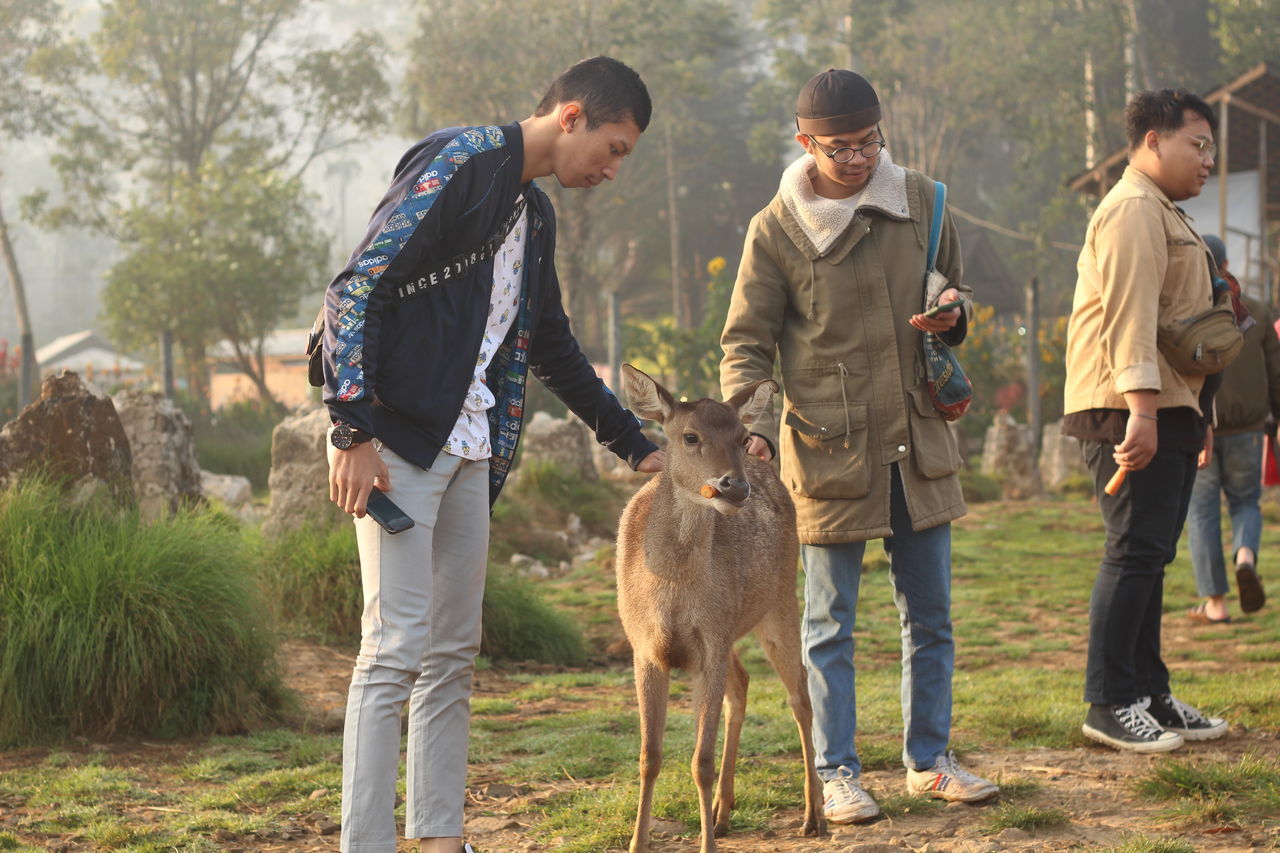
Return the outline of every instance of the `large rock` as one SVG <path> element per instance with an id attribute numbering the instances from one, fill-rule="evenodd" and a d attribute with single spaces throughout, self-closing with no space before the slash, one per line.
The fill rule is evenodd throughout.
<path id="1" fill-rule="evenodd" d="M 198 503 L 204 500 L 200 469 L 195 455 L 192 425 L 184 413 L 170 400 L 161 394 L 126 388 L 111 398 L 129 441 L 132 454 L 132 476 L 139 507 L 145 517 L 154 518 L 177 511 L 182 505 Z"/>
<path id="2" fill-rule="evenodd" d="M 120 505 L 133 504 L 132 457 L 128 438 L 110 398 L 95 386 L 82 380 L 75 372 L 64 370 L 61 374 L 44 380 L 39 397 L 0 431 L 0 484 L 9 485 L 30 468 L 40 468 L 64 482 L 77 496 L 84 497 L 97 492 L 105 492 Z"/>
<path id="3" fill-rule="evenodd" d="M 589 430 L 572 414 L 560 420 L 539 410 L 524 426 L 521 438 L 521 456 L 523 460 L 550 460 L 563 469 L 587 481 L 596 481 L 600 478 L 592 456 L 592 444 L 596 443 Z"/>
<path id="4" fill-rule="evenodd" d="M 249 505 L 252 501 L 253 496 L 251 484 L 247 477 L 236 475 L 226 475 L 200 470 L 202 488 L 206 497 L 220 501 L 228 510 L 237 511 Z"/>
<path id="5" fill-rule="evenodd" d="M 322 407 L 290 416 L 275 427 L 272 440 L 272 462 L 269 478 L 270 504 L 263 528 L 264 536 L 273 537 L 311 525 L 325 525 L 346 522 L 349 517 L 329 501 L 327 446 L 326 434 L 331 421 L 328 409 Z"/>
<path id="6" fill-rule="evenodd" d="M 1040 461 L 1040 472 L 1042 481 L 1045 487 L 1052 490 L 1057 489 L 1065 482 L 1076 477 L 1090 477 L 1088 469 L 1084 462 L 1079 439 L 1065 435 L 1061 432 L 1062 420 L 1044 425 L 1042 439 Z"/>
<path id="7" fill-rule="evenodd" d="M 1007 500 L 1020 500 L 1039 496 L 1042 491 L 1032 431 L 1029 426 L 1017 423 L 1007 412 L 998 412 L 986 434 L 983 447 L 982 472 L 1002 481 L 1002 496 Z"/>

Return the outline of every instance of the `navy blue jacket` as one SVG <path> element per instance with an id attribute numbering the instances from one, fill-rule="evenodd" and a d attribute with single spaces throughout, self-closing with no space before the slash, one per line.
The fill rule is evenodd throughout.
<path id="1" fill-rule="evenodd" d="M 517 318 L 489 368 L 486 382 L 498 401 L 491 411 L 491 499 L 496 498 L 514 455 L 522 423 L 525 379 L 530 370 L 596 433 L 598 440 L 634 467 L 656 449 L 594 371 L 573 336 L 563 306 L 554 264 L 555 214 L 549 199 L 535 184 L 522 185 L 523 147 L 519 124 L 498 127 L 448 128 L 428 136 L 405 153 L 358 249 L 326 290 L 323 348 L 324 400 L 334 418 L 376 435 L 394 452 L 425 470 L 430 468 L 456 423 L 472 377 L 486 325 L 493 275 L 492 256 L 482 250 L 524 196 L 529 221 Z"/>

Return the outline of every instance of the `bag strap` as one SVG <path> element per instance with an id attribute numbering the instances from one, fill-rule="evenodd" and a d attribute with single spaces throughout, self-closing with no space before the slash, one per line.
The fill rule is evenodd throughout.
<path id="1" fill-rule="evenodd" d="M 934 203 L 929 235 L 927 258 L 927 271 L 933 271 L 935 267 L 937 254 L 940 242 L 942 221 L 945 208 L 947 189 L 946 185 L 940 181 L 934 181 Z"/>

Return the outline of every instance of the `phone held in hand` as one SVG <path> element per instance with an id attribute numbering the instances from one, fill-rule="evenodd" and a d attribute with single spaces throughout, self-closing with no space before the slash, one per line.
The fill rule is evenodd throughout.
<path id="1" fill-rule="evenodd" d="M 961 300 L 938 305 L 924 312 L 922 316 L 927 317 L 934 317 L 941 313 L 944 313 L 959 308 L 964 304 Z"/>
<path id="2" fill-rule="evenodd" d="M 408 515 L 379 489 L 375 488 L 370 492 L 365 511 L 372 518 L 385 530 L 390 534 L 395 534 L 413 527 L 415 523 Z"/>

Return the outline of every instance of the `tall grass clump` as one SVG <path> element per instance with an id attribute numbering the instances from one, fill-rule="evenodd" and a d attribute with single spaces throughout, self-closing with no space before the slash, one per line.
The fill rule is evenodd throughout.
<path id="1" fill-rule="evenodd" d="M 236 528 L 208 511 L 182 513 L 148 524 L 136 512 L 94 503 L 74 508 L 64 504 L 58 487 L 47 478 L 31 477 L 0 494 L 0 747 L 45 742 L 68 736 L 107 737 L 129 733 L 170 736 L 199 732 L 240 730 L 271 718 L 283 695 L 274 666 L 273 637 L 251 575 L 252 561 Z"/>
<path id="2" fill-rule="evenodd" d="M 532 584 L 508 569 L 491 567 L 487 574 L 483 605 L 481 653 L 493 659 L 528 660 L 564 665 L 581 665 L 587 660 L 581 631 L 567 617 L 544 600 Z"/>
<path id="3" fill-rule="evenodd" d="M 194 450 L 201 468 L 215 473 L 244 476 L 250 481 L 256 494 L 267 490 L 271 461 L 271 446 L 274 427 L 284 418 L 284 412 L 279 406 L 257 399 L 234 402 L 213 413 L 198 402 L 183 406 L 193 424 Z"/>
<path id="4" fill-rule="evenodd" d="M 512 488 L 503 495 L 503 500 L 513 499 L 526 504 L 545 520 L 573 513 L 578 514 L 587 530 L 602 535 L 612 535 L 616 530 L 617 521 L 629 497 L 629 493 L 619 485 L 605 480 L 587 481 L 551 460 L 526 458 L 522 460 Z"/>
<path id="5" fill-rule="evenodd" d="M 333 643 L 348 643 L 360 636 L 362 592 L 358 552 L 353 525 L 346 524 L 335 527 L 311 527 L 260 544 L 262 559 L 261 579 L 267 600 L 273 602 L 277 620 L 291 632 Z M 544 600 L 536 586 L 504 567 L 490 566 L 484 591 L 481 653 L 491 659 L 528 660 L 566 665 L 585 663 L 585 646 L 579 629 L 561 612 Z"/>
<path id="6" fill-rule="evenodd" d="M 279 622 L 294 633 L 333 643 L 347 643 L 359 636 L 363 602 L 360 569 L 354 526 L 350 524 L 336 525 L 311 525 L 259 544 L 262 560 L 261 579 Z"/>

